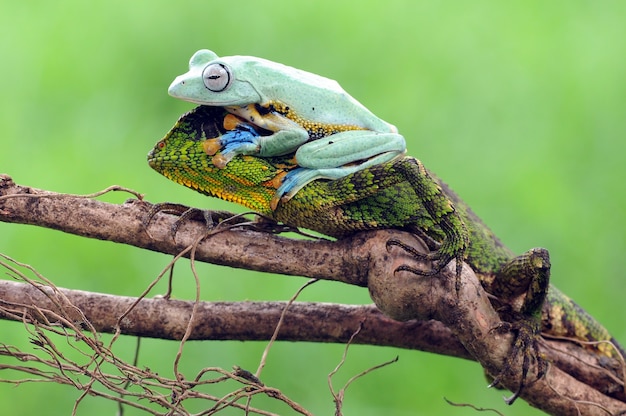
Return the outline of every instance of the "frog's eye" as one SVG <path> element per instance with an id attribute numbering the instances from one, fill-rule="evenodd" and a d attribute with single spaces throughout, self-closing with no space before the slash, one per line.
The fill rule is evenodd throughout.
<path id="1" fill-rule="evenodd" d="M 204 84 L 207 89 L 214 92 L 221 92 L 227 89 L 231 82 L 231 71 L 226 65 L 219 63 L 212 63 L 205 67 L 202 74 Z"/>

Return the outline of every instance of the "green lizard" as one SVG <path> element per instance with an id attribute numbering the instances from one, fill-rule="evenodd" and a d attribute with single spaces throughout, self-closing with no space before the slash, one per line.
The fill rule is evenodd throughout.
<path id="1" fill-rule="evenodd" d="M 307 228 L 337 238 L 346 237 L 359 231 L 386 228 L 406 229 L 424 237 L 436 254 L 429 259 L 438 260 L 434 273 L 455 257 L 459 266 L 463 259 L 471 266 L 489 293 L 502 301 L 527 293 L 523 304 L 514 317 L 505 317 L 510 322 L 522 321 L 514 348 L 523 354 L 525 368 L 529 365 L 528 360 L 537 357 L 536 334 L 542 332 L 548 335 L 573 338 L 583 341 L 611 341 L 618 350 L 610 348 L 605 342 L 586 347 L 606 356 L 615 357 L 624 352 L 607 330 L 559 290 L 549 284 L 549 259 L 547 250 L 535 249 L 516 257 L 467 206 L 459 197 L 414 158 L 405 157 L 363 169 L 336 180 L 318 180 L 308 183 L 290 199 L 282 202 L 273 210 L 272 201 L 287 172 L 298 167 L 292 155 L 262 158 L 255 156 L 236 155 L 223 169 L 212 164 L 213 152 L 206 152 L 209 141 L 221 135 L 263 134 L 219 107 L 200 106 L 183 116 L 165 138 L 158 142 L 148 156 L 150 166 L 171 180 L 202 193 L 241 204 L 275 220 L 291 226 Z M 397 245 L 414 254 L 412 248 L 392 239 L 388 244 Z M 511 401 L 520 393 L 526 376 L 524 368 L 523 378 Z M 408 267 L 400 268 L 420 274 L 428 274 Z M 544 370 L 538 357 L 540 378 Z"/>

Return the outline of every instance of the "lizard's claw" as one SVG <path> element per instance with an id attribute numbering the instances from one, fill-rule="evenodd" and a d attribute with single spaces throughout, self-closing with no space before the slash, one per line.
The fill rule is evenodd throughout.
<path id="1" fill-rule="evenodd" d="M 431 270 L 422 270 L 406 265 L 401 265 L 394 272 L 402 271 L 406 271 L 423 276 L 432 276 L 440 273 L 447 264 L 454 259 L 456 260 L 456 278 L 455 287 L 457 294 L 460 289 L 460 279 L 463 263 L 465 256 L 465 245 L 460 248 L 453 244 L 449 244 L 447 240 L 436 251 L 425 254 L 418 251 L 413 247 L 397 239 L 389 239 L 386 244 L 388 249 L 391 246 L 398 246 L 419 261 L 435 261 L 436 263 Z"/>
<path id="2" fill-rule="evenodd" d="M 498 387 L 502 377 L 516 367 L 518 359 L 521 357 L 522 361 L 520 381 L 518 387 L 511 397 L 505 398 L 505 402 L 510 405 L 518 398 L 524 387 L 542 378 L 546 374 L 548 366 L 548 362 L 546 358 L 539 350 L 540 331 L 540 323 L 533 319 L 523 318 L 514 323 L 503 323 L 493 330 L 500 331 L 512 330 L 515 334 L 515 340 L 499 374 L 496 376 L 488 387 Z M 537 368 L 536 378 L 530 383 L 528 383 L 529 371 L 532 361 L 535 361 Z"/>
<path id="3" fill-rule="evenodd" d="M 190 207 L 180 204 L 164 202 L 165 203 L 158 203 L 153 205 L 145 216 L 142 221 L 144 227 L 147 228 L 158 213 L 163 213 L 175 215 L 179 217 L 171 226 L 171 231 L 172 237 L 174 239 L 181 225 L 190 220 L 198 220 L 204 222 L 207 230 L 211 230 L 219 223 L 233 217 L 232 213 L 225 211 L 218 211 L 204 210 L 197 208 Z"/>
<path id="4" fill-rule="evenodd" d="M 181 224 L 187 219 L 189 219 L 189 213 L 186 217 L 185 214 L 193 210 L 191 208 L 181 204 L 166 202 L 162 203 L 153 204 L 141 222 L 146 230 L 154 218 L 159 213 L 163 213 L 175 215 L 179 217 L 172 226 L 171 229 L 172 237 L 175 236 Z"/>

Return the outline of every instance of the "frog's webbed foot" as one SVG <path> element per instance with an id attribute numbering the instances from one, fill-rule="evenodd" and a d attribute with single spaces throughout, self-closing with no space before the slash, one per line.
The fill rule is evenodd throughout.
<path id="1" fill-rule="evenodd" d="M 496 376 L 488 387 L 494 387 L 499 388 L 499 384 L 502 378 L 518 365 L 519 360 L 521 360 L 521 375 L 518 387 L 509 398 L 505 398 L 505 402 L 510 405 L 517 399 L 524 388 L 530 384 L 540 379 L 546 374 L 548 367 L 548 362 L 545 356 L 539 351 L 540 329 L 540 321 L 535 319 L 526 317 L 519 320 L 513 323 L 504 322 L 493 330 L 506 332 L 511 331 L 515 334 L 515 339 L 510 351 L 505 360 L 500 373 Z M 529 376 L 528 372 L 533 361 L 536 363 L 537 369 L 536 377 L 532 381 L 528 382 Z"/>
<path id="2" fill-rule="evenodd" d="M 312 181 L 323 177 L 318 170 L 299 167 L 288 172 L 282 179 L 282 181 L 270 203 L 271 210 L 275 210 L 277 207 L 279 202 L 286 202 L 292 198 L 295 194 L 307 184 Z"/>

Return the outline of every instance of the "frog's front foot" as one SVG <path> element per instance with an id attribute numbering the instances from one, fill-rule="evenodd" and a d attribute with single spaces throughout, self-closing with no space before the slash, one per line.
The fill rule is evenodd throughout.
<path id="1" fill-rule="evenodd" d="M 239 154 L 255 154 L 259 152 L 261 135 L 249 124 L 241 123 L 233 130 L 227 132 L 223 135 L 217 138 L 205 140 L 203 144 L 204 151 L 209 155 L 213 156 L 212 163 L 217 167 L 221 169 L 225 167 L 232 158 Z M 221 150 L 219 154 L 216 153 Z"/>

